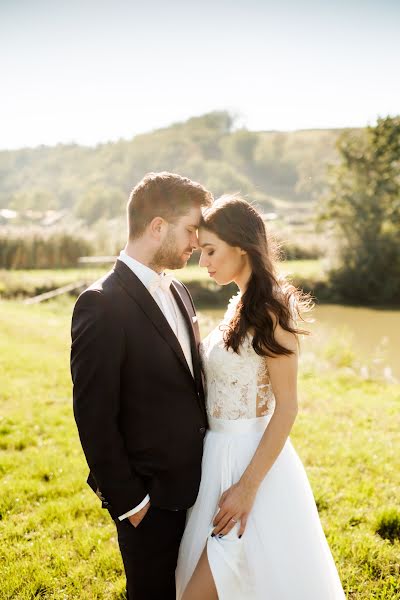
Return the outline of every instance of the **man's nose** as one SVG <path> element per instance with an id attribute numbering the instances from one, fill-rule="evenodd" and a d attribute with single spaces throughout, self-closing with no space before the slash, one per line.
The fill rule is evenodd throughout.
<path id="1" fill-rule="evenodd" d="M 196 233 L 195 232 L 192 236 L 191 245 L 194 251 L 195 250 L 199 247 L 199 241 Z"/>
<path id="2" fill-rule="evenodd" d="M 202 250 L 199 261 L 199 266 L 202 267 L 206 267 L 206 265 L 207 263 L 205 254 Z"/>

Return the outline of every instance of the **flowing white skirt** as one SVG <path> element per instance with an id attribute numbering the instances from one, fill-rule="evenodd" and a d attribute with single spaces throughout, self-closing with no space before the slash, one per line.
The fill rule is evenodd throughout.
<path id="1" fill-rule="evenodd" d="M 185 531 L 181 544 L 177 568 L 177 600 L 181 597 L 206 544 L 208 559 L 220 600 L 343 600 L 345 597 L 335 565 L 321 525 L 312 492 L 303 466 L 289 440 L 260 486 L 242 538 L 238 538 L 239 523 L 223 538 L 211 537 L 212 523 L 221 494 L 240 478 L 250 461 L 269 421 L 270 416 L 252 419 L 236 420 L 210 419 L 210 429 L 206 434 L 202 468 L 202 478 L 197 502 L 189 512 Z"/>

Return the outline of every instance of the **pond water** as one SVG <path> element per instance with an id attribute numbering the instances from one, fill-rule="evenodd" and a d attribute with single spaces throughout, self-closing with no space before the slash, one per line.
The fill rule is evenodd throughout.
<path id="1" fill-rule="evenodd" d="M 312 350 L 318 353 L 318 344 L 326 343 L 327 339 L 334 339 L 337 344 L 351 348 L 359 365 L 365 365 L 365 369 L 375 369 L 381 372 L 385 369 L 389 380 L 391 374 L 400 382 L 400 310 L 382 310 L 359 307 L 352 307 L 337 305 L 320 305 L 315 308 L 313 315 L 315 322 L 305 327 L 311 331 L 312 335 L 304 338 L 302 342 L 302 351 Z M 199 311 L 199 319 L 203 336 L 207 334 L 222 317 L 224 310 L 212 310 Z"/>

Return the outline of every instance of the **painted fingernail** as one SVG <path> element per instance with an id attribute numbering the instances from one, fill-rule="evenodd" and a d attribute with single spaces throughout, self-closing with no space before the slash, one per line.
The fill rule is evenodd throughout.
<path id="1" fill-rule="evenodd" d="M 220 535 L 217 537 L 222 538 L 224 537 L 224 534 L 218 534 Z"/>
<path id="2" fill-rule="evenodd" d="M 237 536 L 240 538 L 238 539 L 241 539 L 242 535 Z"/>
<path id="3" fill-rule="evenodd" d="M 215 537 L 215 534 L 213 533 L 211 533 L 211 537 Z"/>

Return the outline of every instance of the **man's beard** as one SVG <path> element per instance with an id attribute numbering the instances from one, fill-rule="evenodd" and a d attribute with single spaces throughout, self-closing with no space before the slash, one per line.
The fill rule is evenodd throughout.
<path id="1" fill-rule="evenodd" d="M 183 268 L 188 260 L 183 257 L 184 252 L 179 253 L 176 244 L 176 240 L 173 231 L 169 231 L 161 248 L 158 249 L 153 258 L 152 263 L 155 266 L 164 269 L 164 268 L 173 270 Z M 185 252 L 192 253 L 192 248 L 188 248 Z"/>

